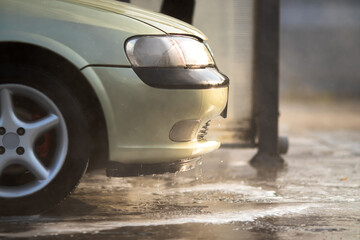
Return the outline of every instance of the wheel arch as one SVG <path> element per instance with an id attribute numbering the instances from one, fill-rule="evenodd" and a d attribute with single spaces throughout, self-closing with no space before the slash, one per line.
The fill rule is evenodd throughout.
<path id="1" fill-rule="evenodd" d="M 35 66 L 44 69 L 50 73 L 58 76 L 64 85 L 68 87 L 72 94 L 79 97 L 78 99 L 87 117 L 89 125 L 89 131 L 91 139 L 89 170 L 104 166 L 109 159 L 109 141 L 105 115 L 99 98 L 93 87 L 89 81 L 81 72 L 78 68 L 86 66 L 86 61 L 80 58 L 80 56 L 75 56 L 75 62 L 69 62 L 69 54 L 63 55 L 43 47 L 29 43 L 8 41 L 10 42 L 0 42 L 0 63 L 13 64 L 21 64 Z"/>

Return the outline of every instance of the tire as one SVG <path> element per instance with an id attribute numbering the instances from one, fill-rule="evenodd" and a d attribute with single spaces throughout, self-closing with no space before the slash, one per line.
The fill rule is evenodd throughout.
<path id="1" fill-rule="evenodd" d="M 88 128 L 86 119 L 79 103 L 69 87 L 64 85 L 54 74 L 50 74 L 44 70 L 33 66 L 15 65 L 2 65 L 0 67 L 0 207 L 0 216 L 29 215 L 38 214 L 51 208 L 61 201 L 74 190 L 86 170 L 89 157 Z"/>

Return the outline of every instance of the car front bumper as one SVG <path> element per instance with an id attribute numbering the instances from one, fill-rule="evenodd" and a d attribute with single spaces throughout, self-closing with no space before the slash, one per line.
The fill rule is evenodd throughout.
<path id="1" fill-rule="evenodd" d="M 126 164 L 134 163 L 147 164 L 169 162 L 177 160 L 194 158 L 216 149 L 220 146 L 220 142 L 216 140 L 198 140 L 197 136 L 202 126 L 212 119 L 220 115 L 227 105 L 228 89 L 227 85 L 204 89 L 164 89 L 152 87 L 144 83 L 137 75 L 132 68 L 106 67 L 87 67 L 81 71 L 90 81 L 99 98 L 104 111 L 107 126 L 109 141 L 109 151 L 110 161 L 120 162 Z M 199 128 L 195 129 L 194 138 L 189 141 L 172 141 L 169 136 L 172 129 L 176 123 L 186 120 L 195 120 L 199 122 Z"/>

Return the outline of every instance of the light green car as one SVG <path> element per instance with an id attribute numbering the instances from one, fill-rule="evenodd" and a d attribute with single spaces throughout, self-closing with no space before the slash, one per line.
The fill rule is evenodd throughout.
<path id="1" fill-rule="evenodd" d="M 87 168 L 106 167 L 108 176 L 126 176 L 179 171 L 191 168 L 198 157 L 220 147 L 219 141 L 204 139 L 210 120 L 220 115 L 226 118 L 229 79 L 218 71 L 204 35 L 192 26 L 167 16 L 140 9 L 128 4 L 107 0 L 0 0 L 0 215 L 34 214 L 45 210 L 62 200 L 74 189 Z"/>

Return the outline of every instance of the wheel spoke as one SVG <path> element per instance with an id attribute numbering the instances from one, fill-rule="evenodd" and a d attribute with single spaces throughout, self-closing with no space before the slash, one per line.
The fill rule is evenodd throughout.
<path id="1" fill-rule="evenodd" d="M 51 114 L 46 117 L 35 122 L 27 125 L 25 128 L 33 132 L 33 135 L 37 136 L 56 126 L 59 122 L 59 117 L 53 114 Z"/>
<path id="2" fill-rule="evenodd" d="M 11 92 L 7 89 L 3 89 L 0 93 L 1 106 L 0 113 L 0 122 L 4 123 L 5 122 L 9 121 L 14 115 L 14 112 L 12 99 Z"/>
<path id="3" fill-rule="evenodd" d="M 62 168 L 68 152 L 68 135 L 65 120 L 62 113 L 51 99 L 40 91 L 34 88 L 20 84 L 1 84 L 0 93 L 0 125 L 1 129 L 0 142 L 0 198 L 16 198 L 30 195 L 42 189 L 52 182 Z M 44 148 L 49 154 L 42 154 Z M 40 114 L 42 118 L 36 118 Z M 37 147 L 41 147 L 40 151 Z"/>
<path id="4" fill-rule="evenodd" d="M 27 161 L 27 165 L 28 169 L 29 170 L 40 180 L 45 180 L 48 178 L 49 174 L 49 172 L 37 158 L 34 154 L 30 154 L 30 155 L 26 161 Z"/>

